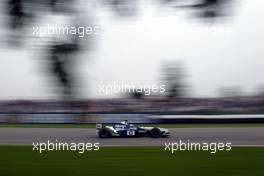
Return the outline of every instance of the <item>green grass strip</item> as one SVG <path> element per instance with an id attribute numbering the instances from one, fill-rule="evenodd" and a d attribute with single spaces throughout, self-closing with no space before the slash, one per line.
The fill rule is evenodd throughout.
<path id="1" fill-rule="evenodd" d="M 193 151 L 177 152 L 173 155 L 165 151 L 160 147 L 101 147 L 99 151 L 93 151 L 80 154 L 74 151 L 51 151 L 40 154 L 32 150 L 32 146 L 0 146 L 0 176 L 50 176 L 54 175 L 59 176 L 80 176 L 84 175 L 99 176 L 114 176 L 118 175 L 133 176 L 137 175 L 148 176 L 146 175 L 155 176 L 165 175 L 168 176 L 240 176 L 263 176 L 264 170 L 264 147 L 241 148 L 237 147 L 228 152 L 224 151 L 219 151 L 215 154 L 210 154 L 210 152 Z"/>

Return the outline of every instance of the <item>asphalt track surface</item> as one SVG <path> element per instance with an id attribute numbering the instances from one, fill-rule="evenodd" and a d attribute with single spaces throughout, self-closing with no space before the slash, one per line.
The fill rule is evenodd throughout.
<path id="1" fill-rule="evenodd" d="M 171 136 L 167 138 L 162 138 L 156 139 L 144 137 L 138 138 L 117 138 L 101 139 L 99 138 L 95 129 L 86 129 L 82 128 L 78 129 L 74 128 L 0 128 L 0 144 L 31 145 L 37 142 L 46 142 L 49 140 L 52 142 L 56 142 L 56 139 L 59 142 L 77 142 L 75 143 L 84 142 L 99 142 L 101 146 L 164 146 L 164 142 L 178 142 L 181 140 L 187 142 L 188 140 L 191 142 L 231 142 L 233 146 L 264 146 L 264 127 L 248 127 L 246 128 L 178 128 L 170 129 Z"/>

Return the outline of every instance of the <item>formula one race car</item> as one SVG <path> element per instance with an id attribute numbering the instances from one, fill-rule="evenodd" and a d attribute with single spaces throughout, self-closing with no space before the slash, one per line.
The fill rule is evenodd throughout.
<path id="1" fill-rule="evenodd" d="M 130 123 L 127 123 L 127 121 L 123 121 L 123 122 L 109 125 L 103 124 L 96 124 L 96 128 L 99 136 L 100 138 L 119 137 L 151 137 L 155 138 L 166 137 L 170 135 L 169 130 L 167 129 L 156 127 L 137 127 Z"/>

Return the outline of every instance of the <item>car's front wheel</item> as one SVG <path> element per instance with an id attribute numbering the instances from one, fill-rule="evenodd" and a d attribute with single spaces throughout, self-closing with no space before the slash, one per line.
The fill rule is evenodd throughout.
<path id="1" fill-rule="evenodd" d="M 108 129 L 104 128 L 101 128 L 98 133 L 99 137 L 102 138 L 106 138 L 110 137 L 110 133 Z"/>
<path id="2" fill-rule="evenodd" d="M 161 132 L 159 128 L 154 128 L 152 129 L 151 129 L 150 133 L 151 137 L 156 138 L 162 137 L 161 136 Z"/>

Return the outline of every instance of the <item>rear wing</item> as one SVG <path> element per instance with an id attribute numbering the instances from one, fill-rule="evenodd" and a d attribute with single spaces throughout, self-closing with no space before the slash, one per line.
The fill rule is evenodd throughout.
<path id="1" fill-rule="evenodd" d="M 103 128 L 103 124 L 101 123 L 97 123 L 96 125 L 96 129 L 100 129 Z"/>

